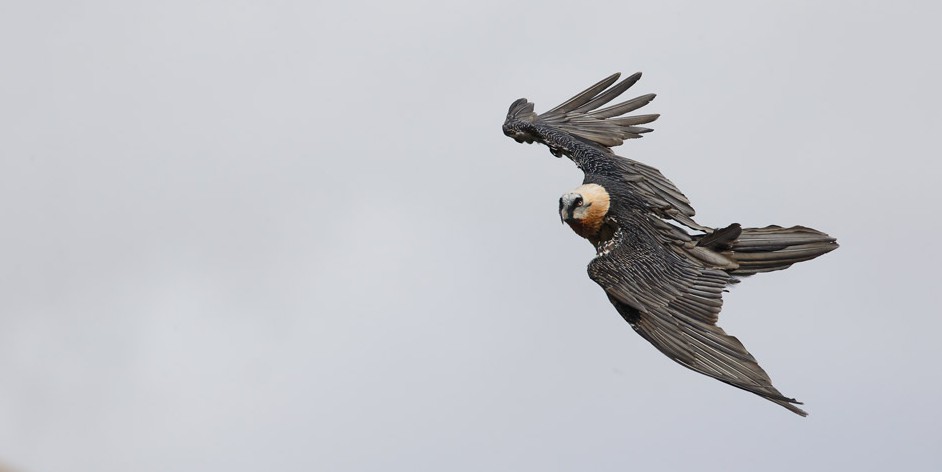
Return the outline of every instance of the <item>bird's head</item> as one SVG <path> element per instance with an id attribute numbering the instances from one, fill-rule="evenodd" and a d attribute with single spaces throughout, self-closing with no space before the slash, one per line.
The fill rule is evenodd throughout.
<path id="1" fill-rule="evenodd" d="M 596 235 L 601 228 L 604 219 L 610 209 L 610 197 L 605 188 L 597 184 L 585 184 L 563 195 L 559 201 L 559 213 L 562 222 L 569 224 L 576 233 L 585 238 Z"/>

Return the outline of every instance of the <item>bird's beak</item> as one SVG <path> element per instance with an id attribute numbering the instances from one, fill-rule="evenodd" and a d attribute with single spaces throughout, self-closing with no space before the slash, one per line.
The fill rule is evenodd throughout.
<path id="1" fill-rule="evenodd" d="M 568 221 L 573 221 L 573 214 L 577 206 L 576 203 L 576 199 L 581 197 L 579 194 L 570 193 L 561 197 L 559 203 L 559 210 L 561 221 L 564 225 Z"/>

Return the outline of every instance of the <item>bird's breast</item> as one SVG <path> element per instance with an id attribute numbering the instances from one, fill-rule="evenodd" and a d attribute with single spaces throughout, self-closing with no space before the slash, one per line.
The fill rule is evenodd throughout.
<path id="1" fill-rule="evenodd" d="M 581 237 L 590 240 L 597 240 L 601 227 L 601 221 L 573 220 L 566 222 L 574 232 Z"/>

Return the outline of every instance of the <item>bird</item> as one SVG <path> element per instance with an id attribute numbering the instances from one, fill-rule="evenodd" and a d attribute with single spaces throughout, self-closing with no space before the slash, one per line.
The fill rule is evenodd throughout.
<path id="1" fill-rule="evenodd" d="M 657 120 L 658 114 L 625 115 L 650 104 L 656 94 L 646 94 L 604 108 L 641 79 L 640 71 L 619 82 L 620 73 L 613 74 L 538 116 L 533 103 L 522 97 L 511 104 L 502 128 L 504 134 L 520 143 L 546 145 L 555 157 L 567 156 L 585 174 L 582 184 L 559 199 L 559 216 L 562 222 L 593 245 L 597 253 L 588 265 L 588 276 L 603 289 L 609 301 L 634 331 L 669 358 L 687 368 L 766 399 L 802 416 L 808 416 L 796 399 L 783 395 L 740 341 L 716 325 L 727 288 L 754 274 L 786 269 L 796 263 L 813 259 L 838 248 L 836 239 L 823 232 L 803 226 L 748 228 L 736 223 L 721 227 L 699 225 L 689 199 L 655 167 L 614 154 L 613 148 L 653 130 L 644 126 Z"/>

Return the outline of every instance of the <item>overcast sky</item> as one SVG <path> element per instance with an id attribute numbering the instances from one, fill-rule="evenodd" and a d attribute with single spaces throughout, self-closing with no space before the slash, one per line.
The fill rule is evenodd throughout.
<path id="1" fill-rule="evenodd" d="M 942 466 L 942 367 L 939 239 L 942 8 L 938 2 L 663 2 L 425 1 L 394 2 L 207 1 L 203 2 L 5 1 L 0 16 L 0 461 L 24 472 L 305 471 L 939 470 Z M 803 419 L 767 401 L 684 369 L 657 352 L 623 321 L 584 270 L 595 251 L 557 220 L 557 198 L 581 183 L 582 172 L 542 147 L 518 145 L 500 132 L 508 104 L 527 96 L 541 112 L 614 71 L 645 73 L 630 93 L 659 93 L 645 111 L 661 113 L 654 132 L 618 148 L 619 153 L 658 167 L 688 195 L 704 225 L 808 225 L 838 237 L 841 249 L 788 271 L 752 277 L 729 293 L 719 322 L 754 354 L 782 392 L 804 401 L 812 416 Z"/>

